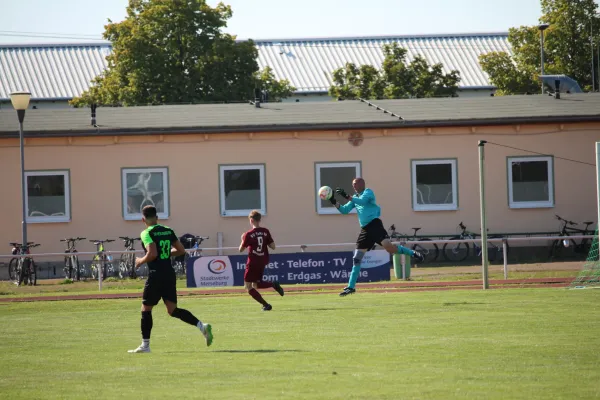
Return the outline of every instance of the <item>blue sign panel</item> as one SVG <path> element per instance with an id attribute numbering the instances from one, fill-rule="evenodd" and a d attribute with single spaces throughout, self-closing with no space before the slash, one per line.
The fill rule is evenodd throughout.
<path id="1" fill-rule="evenodd" d="M 352 251 L 340 252 L 300 253 L 270 254 L 270 263 L 266 266 L 263 277 L 263 281 L 277 281 L 284 284 L 347 283 L 352 267 Z M 200 287 L 239 286 L 245 285 L 243 279 L 247 256 L 242 254 L 234 256 L 207 256 L 190 258 L 187 263 L 187 288 Z M 391 256 L 384 250 L 368 251 L 361 263 L 361 270 L 358 282 L 390 281 Z"/>

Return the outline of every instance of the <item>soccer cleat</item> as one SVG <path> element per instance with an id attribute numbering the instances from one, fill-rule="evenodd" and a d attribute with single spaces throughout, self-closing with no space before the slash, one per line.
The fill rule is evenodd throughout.
<path id="1" fill-rule="evenodd" d="M 203 329 L 201 329 L 201 331 L 204 336 L 205 337 L 207 346 L 210 346 L 212 343 L 213 339 L 212 328 L 211 324 L 203 324 Z"/>
<path id="2" fill-rule="evenodd" d="M 284 296 L 284 290 L 279 283 L 280 282 L 274 281 L 273 284 L 273 288 L 278 292 L 280 296 Z"/>
<path id="3" fill-rule="evenodd" d="M 128 350 L 128 353 L 151 353 L 150 348 L 151 347 L 147 346 L 140 345 L 139 347 L 133 350 Z"/>
<path id="4" fill-rule="evenodd" d="M 265 305 L 267 306 L 263 306 L 262 310 L 265 311 L 270 311 L 272 310 L 272 306 L 269 304 Z"/>
<path id="5" fill-rule="evenodd" d="M 353 288 L 347 287 L 343 289 L 343 291 L 338 295 L 342 297 L 344 296 L 348 296 L 347 295 L 355 293 L 357 291 Z"/>
<path id="6" fill-rule="evenodd" d="M 422 263 L 426 260 L 425 259 L 424 255 L 417 251 L 414 251 L 414 253 L 412 256 L 417 262 L 418 263 Z"/>

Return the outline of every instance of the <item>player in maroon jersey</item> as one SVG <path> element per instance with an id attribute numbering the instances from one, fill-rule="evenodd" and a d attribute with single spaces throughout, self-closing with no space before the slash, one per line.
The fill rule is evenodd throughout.
<path id="1" fill-rule="evenodd" d="M 257 289 L 261 288 L 273 288 L 283 297 L 284 291 L 278 281 L 270 282 L 263 281 L 263 276 L 264 270 L 269 261 L 269 248 L 275 251 L 275 244 L 273 239 L 269 230 L 260 226 L 262 214 L 255 210 L 249 214 L 249 221 L 253 229 L 242 234 L 239 251 L 242 252 L 248 249 L 248 256 L 244 276 L 245 287 L 249 294 L 255 300 L 263 305 L 263 311 L 270 311 L 273 307 L 265 301 Z"/>

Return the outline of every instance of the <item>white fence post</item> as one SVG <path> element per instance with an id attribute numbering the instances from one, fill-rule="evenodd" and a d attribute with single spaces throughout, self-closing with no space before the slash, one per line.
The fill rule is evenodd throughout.
<path id="1" fill-rule="evenodd" d="M 503 261 L 504 265 L 503 268 L 504 274 L 504 278 L 505 280 L 508 279 L 508 271 L 507 250 L 507 239 L 505 238 L 502 239 L 503 255 Z"/>
<path id="2" fill-rule="evenodd" d="M 218 232 L 217 235 L 217 244 L 218 250 L 217 254 L 220 256 L 224 255 L 223 254 L 223 234 L 222 232 Z"/>

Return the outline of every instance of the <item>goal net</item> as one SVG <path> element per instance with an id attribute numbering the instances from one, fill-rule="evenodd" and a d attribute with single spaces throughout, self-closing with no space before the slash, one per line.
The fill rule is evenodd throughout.
<path id="1" fill-rule="evenodd" d="M 596 237 L 594 238 L 586 260 L 582 269 L 575 280 L 571 283 L 570 288 L 600 287 L 600 266 L 599 251 L 598 228 L 595 233 Z"/>
<path id="2" fill-rule="evenodd" d="M 586 260 L 581 271 L 575 280 L 571 283 L 570 288 L 600 287 L 600 267 L 599 240 L 598 236 L 599 230 L 596 229 L 594 238 Z M 596 162 L 597 184 L 597 192 L 598 222 L 597 226 L 600 226 L 600 142 L 596 142 Z"/>

